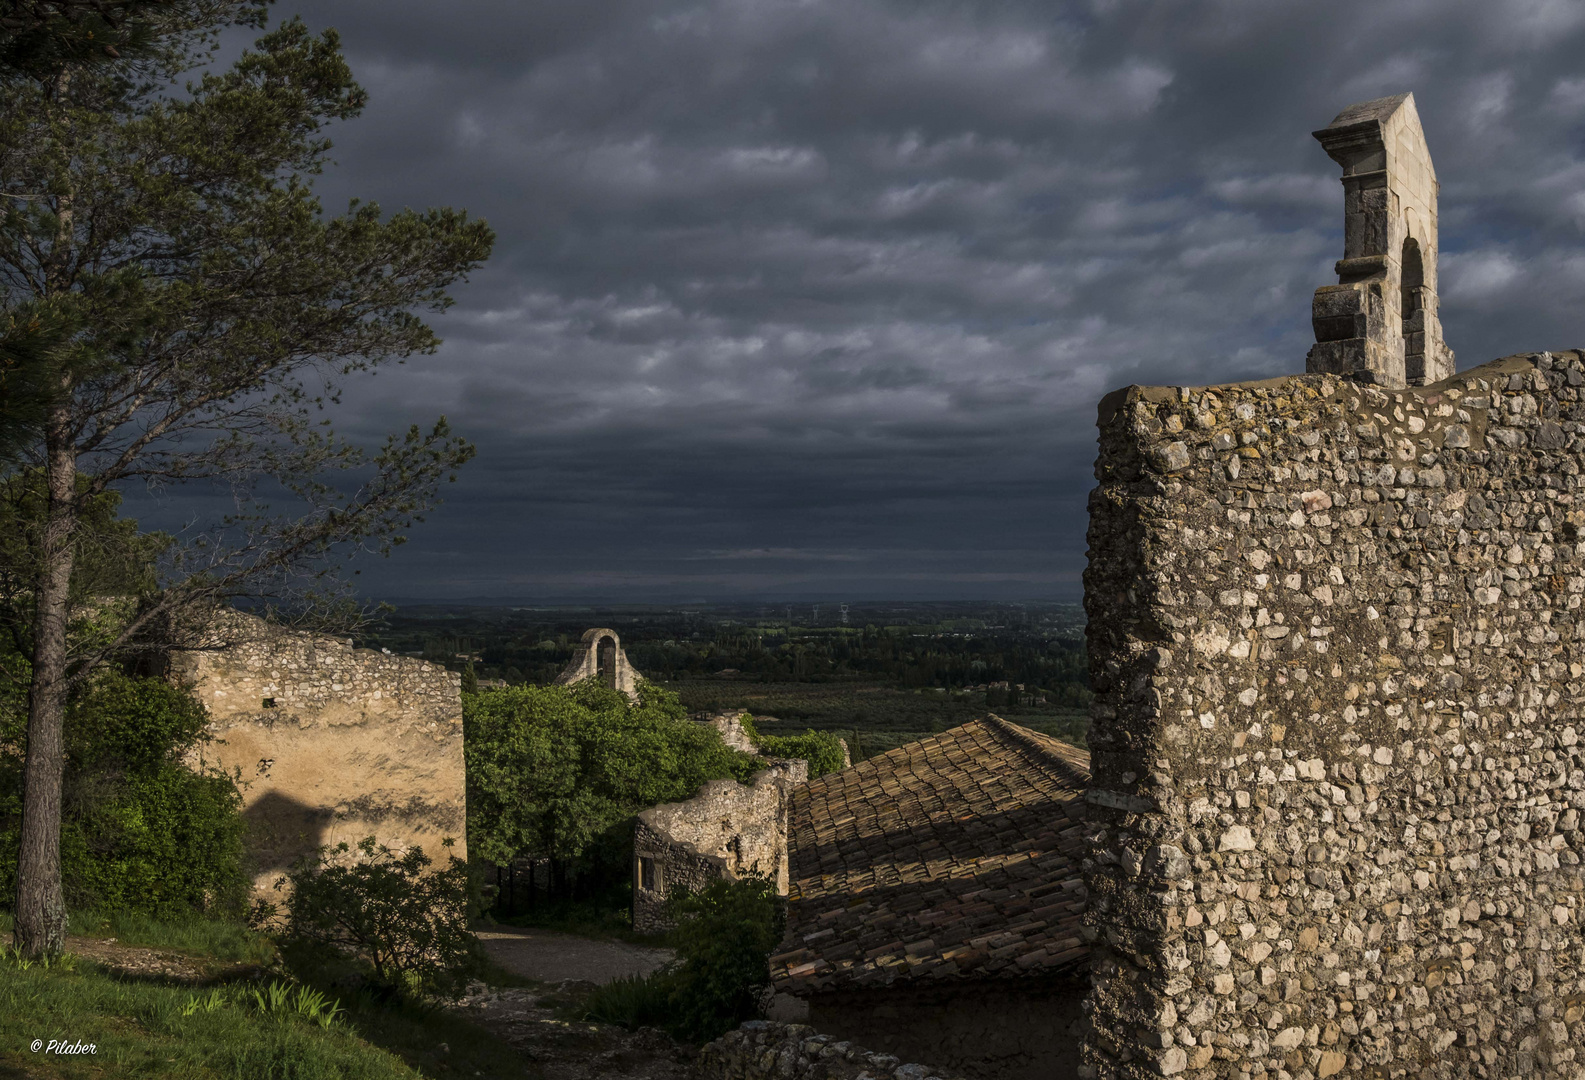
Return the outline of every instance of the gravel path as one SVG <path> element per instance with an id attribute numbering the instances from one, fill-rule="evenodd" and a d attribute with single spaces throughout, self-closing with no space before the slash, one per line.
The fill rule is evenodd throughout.
<path id="1" fill-rule="evenodd" d="M 490 958 L 514 974 L 552 984 L 572 979 L 602 984 L 622 976 L 650 973 L 672 958 L 672 950 L 639 946 L 611 940 L 593 940 L 547 930 L 493 927 L 477 929 L 476 935 Z"/>

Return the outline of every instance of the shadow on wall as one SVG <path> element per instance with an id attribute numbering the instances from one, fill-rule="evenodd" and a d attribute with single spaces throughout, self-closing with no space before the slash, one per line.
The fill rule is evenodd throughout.
<path id="1" fill-rule="evenodd" d="M 1089 989 L 1089 978 L 1082 973 L 1066 978 L 1032 978 L 1020 980 L 940 980 L 945 985 L 899 986 L 815 995 L 809 999 L 809 1023 L 820 1032 L 877 1051 L 963 1075 L 968 1080 L 1076 1080 L 1079 1049 L 1088 1029 L 1082 1004 Z"/>
<path id="2" fill-rule="evenodd" d="M 301 858 L 311 855 L 324 845 L 327 832 L 335 814 L 331 808 L 312 806 L 274 791 L 264 794 L 242 813 L 246 824 L 251 866 L 256 881 L 266 875 L 284 874 Z M 266 887 L 273 882 L 264 881 Z"/>

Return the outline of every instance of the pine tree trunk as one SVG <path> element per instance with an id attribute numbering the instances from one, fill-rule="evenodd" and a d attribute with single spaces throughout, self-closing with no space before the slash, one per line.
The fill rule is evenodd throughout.
<path id="1" fill-rule="evenodd" d="M 51 418 L 47 438 L 48 513 L 42 543 L 40 572 L 36 583 L 34 633 L 14 928 L 15 946 L 26 956 L 56 955 L 63 950 L 66 924 L 60 861 L 61 798 L 64 761 L 64 718 L 67 694 L 67 626 L 76 486 L 76 465 L 65 409 L 56 408 Z"/>
<path id="2" fill-rule="evenodd" d="M 48 507 L 35 584 L 34 638 L 13 935 L 15 947 L 27 957 L 55 956 L 64 950 L 66 925 L 60 854 L 65 709 L 67 698 L 67 628 L 76 504 L 76 454 L 70 407 L 72 384 L 68 371 L 61 372 L 45 430 Z M 52 294 L 68 292 L 73 254 L 74 198 L 69 191 L 57 196 L 57 232 L 46 270 L 46 291 Z M 56 101 L 64 103 L 71 80 L 70 68 L 61 71 L 55 83 Z"/>

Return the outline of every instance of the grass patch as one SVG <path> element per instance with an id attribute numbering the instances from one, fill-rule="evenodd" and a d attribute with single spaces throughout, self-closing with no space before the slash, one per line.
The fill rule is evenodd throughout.
<path id="1" fill-rule="evenodd" d="M 105 914 L 89 911 L 70 916 L 70 932 L 95 937 L 113 937 L 120 943 L 189 952 L 227 961 L 266 965 L 274 960 L 275 946 L 271 939 L 238 923 L 196 915 L 179 923 L 165 923 L 144 915 L 115 913 Z"/>
<path id="2" fill-rule="evenodd" d="M 68 913 L 67 934 L 95 938 L 113 938 L 120 944 L 186 952 L 215 959 L 266 966 L 275 958 L 275 946 L 270 938 L 238 923 L 195 914 L 179 923 L 165 923 L 143 914 L 107 913 L 90 910 L 75 910 Z M 0 935 L 9 935 L 13 928 L 13 918 L 10 912 L 0 910 Z"/>
<path id="3" fill-rule="evenodd" d="M 540 1080 L 540 1070 L 511 1045 L 471 1021 L 433 1005 L 377 1001 L 368 996 L 340 995 L 277 981 L 236 981 L 197 988 L 155 976 L 117 974 L 69 955 L 48 965 L 21 963 L 11 955 L 0 957 L 0 1077 L 39 1077 L 51 1080 L 96 1080 L 118 1077 L 188 1080 L 435 1080 L 477 1076 L 493 1080 Z M 196 918 L 174 925 L 143 918 L 81 912 L 71 915 L 70 932 L 225 960 L 259 962 L 270 940 L 240 926 Z M 96 1053 L 70 1056 L 30 1051 L 33 1039 L 94 1043 Z M 0 929 L 10 930 L 10 916 L 0 914 Z"/>
<path id="4" fill-rule="evenodd" d="M 618 1025 L 630 1030 L 646 1027 L 665 1028 L 674 1019 L 670 1002 L 670 984 L 665 977 L 632 975 L 619 977 L 599 986 L 589 994 L 582 1004 L 582 1018 L 590 1021 Z"/>
<path id="5" fill-rule="evenodd" d="M 333 1025 L 329 1030 L 287 1013 L 270 1014 L 234 1006 L 182 1013 L 195 993 L 186 988 L 117 979 L 89 964 L 21 967 L 6 961 L 0 975 L 0 1070 L 13 1069 L 20 1075 L 55 1078 L 124 1077 L 165 1077 L 198 1080 L 251 1077 L 299 1080 L 410 1080 L 419 1075 L 396 1055 L 365 1042 L 349 1025 Z M 29 1050 L 33 1039 L 93 1043 L 95 1053 L 67 1056 Z"/>

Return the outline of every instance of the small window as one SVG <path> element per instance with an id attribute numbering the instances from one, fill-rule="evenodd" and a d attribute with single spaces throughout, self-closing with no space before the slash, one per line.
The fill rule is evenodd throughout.
<path id="1" fill-rule="evenodd" d="M 657 875 L 654 857 L 640 856 L 639 861 L 639 867 L 640 889 L 647 891 L 655 891 L 657 887 Z"/>
<path id="2" fill-rule="evenodd" d="M 276 699 L 272 697 L 267 697 L 262 700 L 262 707 L 266 709 L 271 709 L 276 708 Z"/>

